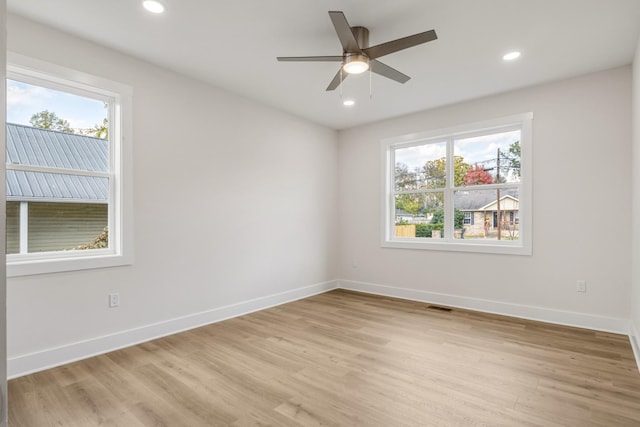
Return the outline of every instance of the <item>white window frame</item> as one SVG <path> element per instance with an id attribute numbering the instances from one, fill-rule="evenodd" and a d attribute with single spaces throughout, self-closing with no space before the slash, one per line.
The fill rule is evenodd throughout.
<path id="1" fill-rule="evenodd" d="M 21 55 L 8 51 L 6 78 L 109 102 L 109 171 L 107 175 L 109 179 L 109 248 L 72 251 L 62 251 L 7 255 L 7 277 L 70 271 L 128 265 L 133 264 L 133 252 L 132 141 L 132 87 L 100 77 Z M 29 170 L 59 173 L 88 174 L 80 171 L 54 170 L 48 168 L 28 167 Z M 7 169 L 13 169 L 13 165 L 7 165 Z M 25 166 L 15 166 L 24 170 Z"/>
<path id="2" fill-rule="evenodd" d="M 529 112 L 501 118 L 430 131 L 388 138 L 381 141 L 381 174 L 382 182 L 381 219 L 381 246 L 390 248 L 472 252 L 517 255 L 532 255 L 532 129 L 533 113 Z M 451 184 L 453 178 L 452 161 L 446 161 L 447 185 L 443 189 L 445 204 L 445 230 L 444 237 L 439 239 L 395 237 L 395 159 L 394 155 L 395 149 L 437 142 L 447 141 L 447 159 L 453 158 L 453 140 L 463 138 L 503 132 L 520 129 L 521 163 L 520 182 L 514 185 L 510 182 L 508 186 L 518 186 L 519 197 L 519 239 L 510 241 L 477 239 L 455 239 L 453 231 L 454 214 L 453 201 L 454 188 Z M 498 188 L 502 185 L 489 184 L 484 185 L 465 187 L 473 190 Z"/>

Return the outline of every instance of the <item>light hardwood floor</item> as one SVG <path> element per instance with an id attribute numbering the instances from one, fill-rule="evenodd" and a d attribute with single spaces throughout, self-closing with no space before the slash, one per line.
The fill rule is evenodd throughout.
<path id="1" fill-rule="evenodd" d="M 338 290 L 9 381 L 9 426 L 121 426 L 309 426 L 328 425 L 351 426 L 640 426 L 640 377 L 626 336 L 552 325 L 456 309 L 450 312 L 437 311 L 425 304 Z"/>

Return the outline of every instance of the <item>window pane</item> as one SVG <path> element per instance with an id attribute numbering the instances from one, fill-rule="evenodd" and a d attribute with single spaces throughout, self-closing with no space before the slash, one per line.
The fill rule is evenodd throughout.
<path id="1" fill-rule="evenodd" d="M 108 168 L 108 105 L 102 101 L 26 83 L 7 79 L 7 163 L 25 165 L 106 172 Z"/>
<path id="2" fill-rule="evenodd" d="M 108 246 L 108 241 L 106 233 L 106 228 L 108 224 L 108 213 L 107 204 L 89 203 L 50 203 L 30 202 L 28 206 L 29 221 L 28 242 L 29 252 L 58 251 L 76 249 L 94 249 Z"/>
<path id="3" fill-rule="evenodd" d="M 493 240 L 519 240 L 519 194 L 517 188 L 465 191 L 456 191 L 454 197 L 454 208 L 456 219 L 456 228 L 462 230 L 453 237 L 457 238 L 472 239 L 479 238 Z"/>
<path id="4" fill-rule="evenodd" d="M 445 170 L 446 162 L 446 142 L 436 142 L 423 145 L 396 149 L 395 154 L 395 190 L 400 191 L 416 189 L 437 188 L 443 188 L 446 183 L 446 174 Z"/>
<path id="5" fill-rule="evenodd" d="M 403 238 L 442 238 L 444 235 L 444 221 L 443 206 L 444 194 L 440 192 L 435 193 L 421 194 L 408 194 L 396 195 L 395 200 L 395 236 Z"/>
<path id="6" fill-rule="evenodd" d="M 520 130 L 454 140 L 454 154 L 456 158 L 456 186 L 493 184 L 494 183 L 515 183 L 520 181 Z"/>
<path id="7" fill-rule="evenodd" d="M 7 201 L 7 253 L 20 253 L 20 239 L 26 239 L 28 243 L 28 252 L 57 251 L 96 248 L 92 242 L 108 227 L 108 207 L 109 179 L 105 177 L 84 176 L 15 170 L 7 170 L 7 197 L 14 200 L 23 199 L 22 203 L 18 201 Z M 26 209 L 28 214 L 28 225 L 26 229 L 21 230 L 19 225 L 20 209 Z M 108 240 L 103 238 L 104 244 L 108 244 Z M 21 231 L 27 234 L 21 236 Z"/>

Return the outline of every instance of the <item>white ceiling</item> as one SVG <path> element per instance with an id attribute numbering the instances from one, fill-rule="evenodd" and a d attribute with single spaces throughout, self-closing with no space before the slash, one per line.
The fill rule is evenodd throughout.
<path id="1" fill-rule="evenodd" d="M 162 0 L 168 9 L 163 16 L 152 15 L 143 9 L 139 0 L 7 0 L 9 11 L 49 25 L 240 94 L 332 128 L 340 129 L 496 93 L 631 63 L 640 32 L 640 0 L 398 0 L 375 3 L 371 0 Z M 345 108 L 341 101 L 341 91 L 325 92 L 326 87 L 338 69 L 338 63 L 311 63 L 277 62 L 275 56 L 342 55 L 342 49 L 328 15 L 329 10 L 343 11 L 351 25 L 370 28 L 370 46 L 430 29 L 436 29 L 438 40 L 383 57 L 381 61 L 412 77 L 403 85 L 374 74 L 371 81 L 373 96 L 369 97 L 369 73 L 350 78 L 343 84 L 342 97 L 355 98 L 357 105 Z M 520 60 L 506 64 L 500 57 L 510 50 L 521 50 Z"/>

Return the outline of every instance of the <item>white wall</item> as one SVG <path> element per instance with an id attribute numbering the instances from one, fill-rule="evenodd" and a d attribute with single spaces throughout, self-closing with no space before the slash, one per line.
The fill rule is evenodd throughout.
<path id="1" fill-rule="evenodd" d="M 341 243 L 339 273 L 344 287 L 553 321 L 627 333 L 628 328 L 631 263 L 631 182 L 630 139 L 631 70 L 629 66 L 423 112 L 340 132 L 339 150 Z M 380 139 L 447 127 L 525 112 L 533 112 L 533 204 L 533 256 L 508 256 L 380 248 Z M 588 293 L 576 293 L 577 279 L 586 280 Z"/>
<path id="2" fill-rule="evenodd" d="M 252 102 L 229 93 L 10 14 L 8 21 L 8 50 L 126 83 L 134 88 L 134 141 L 135 261 L 133 266 L 15 278 L 8 281 L 8 357 L 11 376 L 157 335 L 302 296 L 331 287 L 336 276 L 337 152 L 337 132 Z M 119 291 L 121 307 L 109 310 L 107 294 Z"/>
<path id="3" fill-rule="evenodd" d="M 634 218 L 632 233 L 632 281 L 631 304 L 632 343 L 634 346 L 635 356 L 640 368 L 640 224 L 637 222 L 640 217 L 640 40 L 639 40 L 633 65 L 633 95 L 632 118 L 633 133 L 632 164 L 633 171 L 632 188 L 632 218 Z"/>

